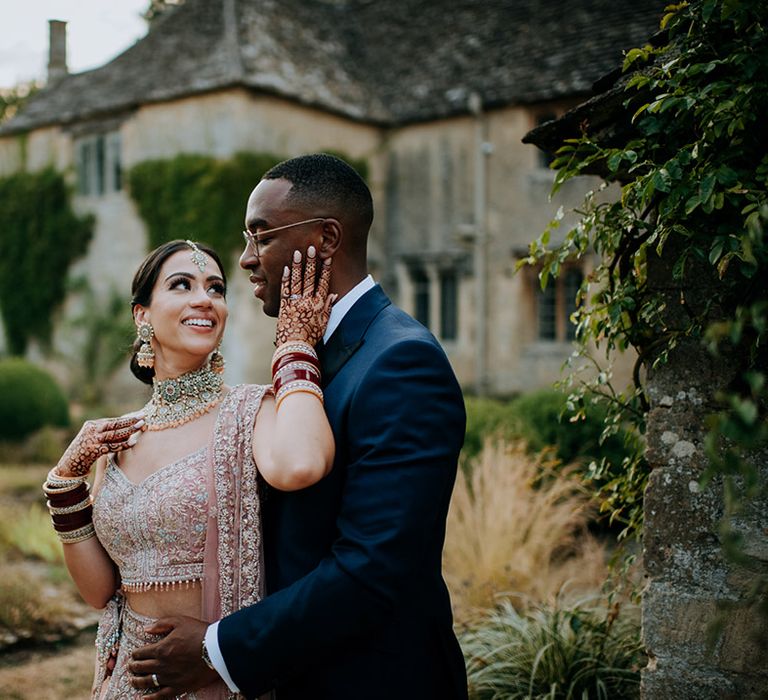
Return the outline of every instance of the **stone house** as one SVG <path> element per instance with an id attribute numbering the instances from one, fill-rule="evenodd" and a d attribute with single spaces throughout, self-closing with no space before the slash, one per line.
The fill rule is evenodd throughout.
<path id="1" fill-rule="evenodd" d="M 285 157 L 327 149 L 365 160 L 377 210 L 369 253 L 372 273 L 399 304 L 431 328 L 446 349 L 464 387 L 503 396 L 551 384 L 572 349 L 573 326 L 567 320 L 584 270 L 575 267 L 543 293 L 532 271 L 514 274 L 516 262 L 559 207 L 577 204 L 591 181 L 573 182 L 549 202 L 553 176 L 541 151 L 520 142 L 530 128 L 559 115 L 589 95 L 593 82 L 620 63 L 623 50 L 643 44 L 657 28 L 664 2 L 653 0 L 474 0 L 458 3 L 424 0 L 188 0 L 157 19 L 146 36 L 105 66 L 78 74 L 67 74 L 64 23 L 52 22 L 49 85 L 0 130 L 0 176 L 50 165 L 66 173 L 76 188 L 76 209 L 95 214 L 96 226 L 90 250 L 76 268 L 100 295 L 114 288 L 127 297 L 131 276 L 147 248 L 146 229 L 125 187 L 124 171 L 143 161 L 194 152 L 225 158 L 239 151 L 271 152 Z M 254 302 L 246 276 L 235 274 L 230 287 L 230 322 L 224 347 L 229 381 L 265 381 L 274 325 Z M 66 353 L 70 342 L 63 331 L 56 333 L 56 346 Z"/>

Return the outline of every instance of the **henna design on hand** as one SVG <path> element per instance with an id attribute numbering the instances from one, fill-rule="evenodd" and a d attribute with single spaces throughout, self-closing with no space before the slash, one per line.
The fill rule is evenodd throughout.
<path id="1" fill-rule="evenodd" d="M 281 290 L 281 301 L 277 324 L 276 341 L 277 347 L 287 342 L 304 341 L 314 346 L 321 340 L 328 322 L 331 306 L 337 295 L 328 295 L 331 270 L 331 259 L 325 260 L 318 280 L 316 273 L 317 260 L 315 248 L 311 245 L 304 260 L 299 251 L 295 251 L 291 268 L 285 267 L 283 274 Z"/>
<path id="2" fill-rule="evenodd" d="M 86 421 L 77 435 L 67 449 L 55 468 L 55 474 L 64 477 L 84 476 L 88 474 L 94 462 L 101 456 L 110 452 L 118 452 L 132 447 L 136 442 L 138 437 L 137 432 L 143 429 L 144 422 L 141 416 L 136 413 L 116 418 L 93 420 Z"/>

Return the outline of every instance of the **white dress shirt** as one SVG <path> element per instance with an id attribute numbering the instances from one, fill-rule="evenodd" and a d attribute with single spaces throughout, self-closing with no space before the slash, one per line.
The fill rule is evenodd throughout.
<path id="1" fill-rule="evenodd" d="M 354 304 L 367 292 L 374 287 L 375 283 L 371 275 L 367 275 L 364 279 L 338 300 L 332 307 L 327 326 L 323 336 L 323 342 L 326 343 Z M 232 692 L 239 693 L 239 689 L 235 684 L 229 673 L 218 643 L 218 631 L 219 620 L 209 626 L 205 635 L 205 641 L 211 662 L 218 673 Z"/>

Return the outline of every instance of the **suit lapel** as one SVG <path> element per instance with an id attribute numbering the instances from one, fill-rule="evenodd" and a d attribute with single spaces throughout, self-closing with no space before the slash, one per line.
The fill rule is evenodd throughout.
<path id="1" fill-rule="evenodd" d="M 391 303 L 378 284 L 359 299 L 346 314 L 339 325 L 323 348 L 317 348 L 321 361 L 323 380 L 323 386 L 327 386 L 344 365 L 364 342 L 364 335 L 370 324 L 382 309 Z"/>

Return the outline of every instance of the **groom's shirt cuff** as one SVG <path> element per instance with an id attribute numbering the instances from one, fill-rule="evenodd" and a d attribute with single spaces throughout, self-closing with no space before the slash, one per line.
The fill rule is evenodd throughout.
<path id="1" fill-rule="evenodd" d="M 216 670 L 229 688 L 229 690 L 235 693 L 239 693 L 240 689 L 236 686 L 229 673 L 218 643 L 218 628 L 219 622 L 217 621 L 209 626 L 206 632 L 205 639 L 206 646 L 211 662 Z"/>

